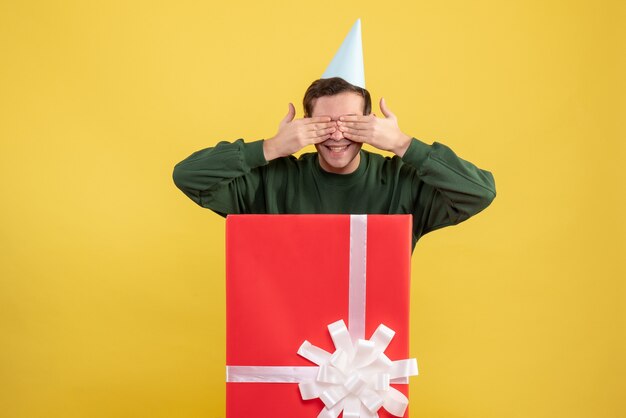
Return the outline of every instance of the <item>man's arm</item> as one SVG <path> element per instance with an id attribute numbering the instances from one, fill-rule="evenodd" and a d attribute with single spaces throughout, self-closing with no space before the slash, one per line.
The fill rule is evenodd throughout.
<path id="1" fill-rule="evenodd" d="M 281 121 L 277 134 L 268 139 L 245 143 L 241 138 L 233 143 L 221 142 L 214 147 L 198 151 L 176 165 L 173 174 L 174 183 L 189 197 L 200 206 L 208 208 L 220 214 L 261 213 L 265 208 L 265 191 L 262 186 L 263 167 L 267 165 L 269 161 L 290 155 L 309 145 L 325 141 L 336 129 L 335 123 L 326 117 L 295 119 L 295 107 L 290 102 L 288 114 Z"/>
<path id="2" fill-rule="evenodd" d="M 173 172 L 173 179 L 176 186 L 198 205 L 211 209 L 223 215 L 233 213 L 250 213 L 255 205 L 262 197 L 257 193 L 261 179 L 259 168 L 267 164 L 263 152 L 263 140 L 246 143 L 241 138 L 231 143 L 227 142 L 220 142 L 214 147 L 204 149 L 196 152 L 176 165 Z"/>
<path id="3" fill-rule="evenodd" d="M 412 137 L 410 144 L 402 158 L 404 162 L 415 168 L 417 174 L 413 181 L 415 212 L 417 223 L 414 228 L 418 237 L 434 230 L 451 225 L 455 225 L 482 211 L 492 202 L 496 195 L 494 178 L 491 172 L 479 168 L 473 164 L 460 158 L 448 146 L 435 142 L 431 146 Z"/>

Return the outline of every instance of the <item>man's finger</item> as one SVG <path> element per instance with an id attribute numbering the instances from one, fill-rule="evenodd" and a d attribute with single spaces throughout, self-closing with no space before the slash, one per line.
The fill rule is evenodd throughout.
<path id="1" fill-rule="evenodd" d="M 295 116 L 295 108 L 292 103 L 289 103 L 288 107 L 289 107 L 287 115 L 285 116 L 281 122 L 281 125 L 287 124 L 293 120 Z"/>
<path id="2" fill-rule="evenodd" d="M 309 125 L 308 124 L 307 129 L 315 130 L 319 130 L 326 129 L 332 127 L 336 127 L 336 123 L 334 122 L 317 122 L 319 123 Z"/>
<path id="3" fill-rule="evenodd" d="M 353 134 L 347 132 L 343 132 L 343 137 L 352 141 L 362 143 L 367 142 L 367 137 L 363 135 Z"/>
<path id="4" fill-rule="evenodd" d="M 314 137 L 316 138 L 322 136 L 326 137 L 330 136 L 330 134 L 334 133 L 336 129 L 335 127 L 327 127 L 329 128 L 315 130 L 314 133 Z"/>
<path id="5" fill-rule="evenodd" d="M 387 106 L 384 98 L 381 98 L 379 105 L 381 110 L 386 118 L 395 118 L 395 114 L 392 113 Z"/>
<path id="6" fill-rule="evenodd" d="M 343 134 L 348 133 L 354 135 L 366 136 L 365 134 L 368 130 L 352 128 L 344 126 L 340 126 L 340 130 Z"/>
<path id="7" fill-rule="evenodd" d="M 351 115 L 347 116 L 341 116 L 339 120 L 343 122 L 343 121 L 348 122 L 367 122 L 371 120 L 372 118 L 370 115 L 366 116 L 354 115 Z"/>
<path id="8" fill-rule="evenodd" d="M 370 129 L 369 124 L 370 123 L 362 122 L 345 122 L 339 121 L 338 125 L 340 129 L 344 127 L 353 128 L 351 129 L 365 130 Z M 369 120 L 366 122 L 370 122 Z"/>
<path id="9" fill-rule="evenodd" d="M 312 117 L 303 119 L 305 124 L 313 124 L 322 122 L 331 122 L 331 118 L 328 116 L 319 116 L 317 117 Z"/>

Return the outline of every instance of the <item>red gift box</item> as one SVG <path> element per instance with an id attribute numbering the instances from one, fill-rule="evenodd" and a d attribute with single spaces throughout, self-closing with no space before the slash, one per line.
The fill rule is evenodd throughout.
<path id="1" fill-rule="evenodd" d="M 321 368 L 297 353 L 305 340 L 329 353 L 335 352 L 336 346 L 326 326 L 340 320 L 347 322 L 352 340 L 370 338 L 381 323 L 397 333 L 385 347 L 384 354 L 391 360 L 408 359 L 411 234 L 411 215 L 230 215 L 226 222 L 227 367 L 226 409 L 228 418 L 270 417 L 275 418 L 316 418 L 325 407 L 321 399 L 303 400 L 297 382 L 314 379 Z M 394 388 L 408 396 L 408 384 L 392 384 Z M 380 417 L 393 417 L 383 407 L 377 411 Z"/>

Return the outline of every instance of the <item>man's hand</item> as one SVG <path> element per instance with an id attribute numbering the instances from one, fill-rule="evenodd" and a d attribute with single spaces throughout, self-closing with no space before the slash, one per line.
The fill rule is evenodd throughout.
<path id="1" fill-rule="evenodd" d="M 263 149 L 266 160 L 270 161 L 276 158 L 292 155 L 306 146 L 320 143 L 330 138 L 331 134 L 337 129 L 336 122 L 332 122 L 330 117 L 314 117 L 294 120 L 295 114 L 295 109 L 292 103 L 289 103 L 289 109 L 288 113 L 280 123 L 277 134 L 271 138 L 265 140 L 263 144 Z"/>
<path id="2" fill-rule="evenodd" d="M 342 132 L 344 137 L 355 142 L 367 143 L 379 149 L 392 152 L 398 156 L 402 157 L 410 145 L 411 136 L 405 134 L 399 129 L 397 118 L 387 107 L 384 98 L 380 99 L 380 108 L 386 118 L 378 118 L 373 114 L 366 116 L 342 116 L 338 122 L 338 128 Z"/>

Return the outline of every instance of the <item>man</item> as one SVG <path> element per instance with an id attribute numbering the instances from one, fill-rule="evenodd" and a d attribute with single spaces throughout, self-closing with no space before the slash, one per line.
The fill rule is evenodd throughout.
<path id="1" fill-rule="evenodd" d="M 175 184 L 196 203 L 221 215 L 251 213 L 286 214 L 413 214 L 413 249 L 420 236 L 437 229 L 462 222 L 487 207 L 495 197 L 495 184 L 491 174 L 456 156 L 451 149 L 437 142 L 428 145 L 402 132 L 395 116 L 381 98 L 380 107 L 384 117 L 379 118 L 371 114 L 371 100 L 369 92 L 338 77 L 318 79 L 308 88 L 303 100 L 305 117 L 296 120 L 294 106 L 289 103 L 289 112 L 281 122 L 277 133 L 270 139 L 246 142 L 241 139 L 234 142 L 221 142 L 214 147 L 198 151 L 176 165 L 173 175 Z M 363 143 L 396 154 L 392 159 L 361 149 Z M 312 144 L 316 147 L 317 153 L 306 153 L 297 158 L 291 155 Z"/>

